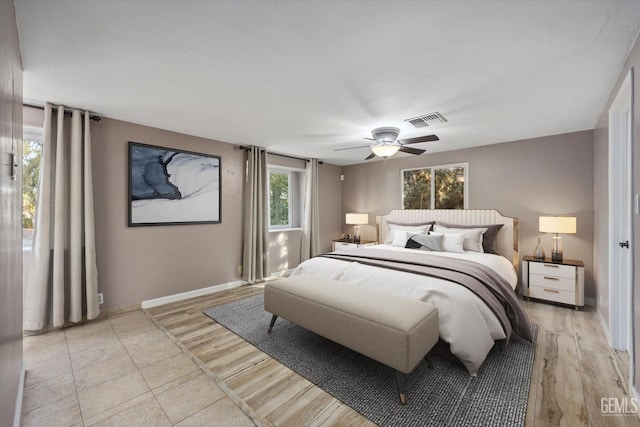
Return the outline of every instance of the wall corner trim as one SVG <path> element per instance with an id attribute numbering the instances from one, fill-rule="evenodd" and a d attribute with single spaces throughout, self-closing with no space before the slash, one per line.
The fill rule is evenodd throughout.
<path id="1" fill-rule="evenodd" d="M 141 302 L 141 308 L 144 309 L 180 301 L 191 298 L 205 295 L 242 286 L 249 282 L 239 280 L 238 281 L 234 281 L 186 292 L 153 299 Z"/>
<path id="2" fill-rule="evenodd" d="M 596 317 L 598 321 L 599 322 L 605 336 L 606 341 L 609 347 L 610 349 L 611 347 L 611 342 L 610 338 L 609 331 L 604 320 L 601 315 L 600 311 L 597 310 L 597 307 L 596 310 Z"/>

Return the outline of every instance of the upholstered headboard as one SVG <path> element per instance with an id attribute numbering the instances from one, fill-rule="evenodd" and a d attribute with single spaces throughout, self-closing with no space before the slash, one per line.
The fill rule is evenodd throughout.
<path id="1" fill-rule="evenodd" d="M 497 251 L 503 256 L 512 261 L 515 268 L 519 271 L 519 240 L 518 219 L 503 216 L 496 210 L 408 210 L 394 210 L 386 215 L 377 217 L 378 233 L 377 239 L 380 244 L 385 241 L 388 228 L 387 221 L 409 224 L 414 223 L 419 223 L 431 221 L 439 221 L 452 224 L 475 225 L 504 224 L 497 236 Z"/>

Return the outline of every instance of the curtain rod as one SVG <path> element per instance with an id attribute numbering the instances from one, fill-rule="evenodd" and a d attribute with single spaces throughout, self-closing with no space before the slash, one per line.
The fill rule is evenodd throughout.
<path id="1" fill-rule="evenodd" d="M 99 115 L 90 113 L 90 120 L 98 122 L 102 119 Z M 39 109 L 44 110 L 45 107 L 43 106 L 36 105 L 23 103 L 23 106 Z M 67 114 L 73 110 L 74 110 L 74 108 L 68 107 L 63 107 L 65 111 L 65 114 Z M 53 104 L 50 103 L 51 106 L 57 108 L 60 106 Z M 77 108 L 79 109 L 77 110 L 83 110 L 81 109 Z"/>
<path id="2" fill-rule="evenodd" d="M 265 149 L 267 153 L 267 154 L 276 155 L 281 157 L 292 158 L 290 159 L 300 160 L 308 162 L 311 160 L 307 158 L 302 158 L 289 155 L 271 152 L 270 152 Z M 251 149 L 251 147 L 241 145 L 237 147 L 246 151 Z M 322 164 L 325 162 L 319 161 L 318 160 L 318 164 Z"/>

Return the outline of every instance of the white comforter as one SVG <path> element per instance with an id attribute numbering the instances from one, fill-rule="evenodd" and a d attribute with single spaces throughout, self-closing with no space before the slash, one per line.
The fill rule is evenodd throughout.
<path id="1" fill-rule="evenodd" d="M 329 278 L 347 283 L 424 301 L 433 304 L 439 310 L 440 337 L 450 344 L 450 351 L 459 358 L 471 375 L 476 375 L 479 368 L 496 341 L 506 337 L 499 321 L 487 306 L 474 294 L 463 286 L 451 283 L 446 280 L 365 265 L 355 262 L 348 262 L 322 257 L 316 257 L 303 262 L 293 271 L 292 275 L 307 273 Z M 466 259 L 484 264 L 502 276 L 515 288 L 517 281 L 517 274 L 511 263 L 505 258 L 497 255 L 468 252 L 463 253 L 435 252 L 425 252 L 430 255 L 434 255 Z M 368 249 L 420 252 L 415 250 L 383 245 L 366 248 Z"/>

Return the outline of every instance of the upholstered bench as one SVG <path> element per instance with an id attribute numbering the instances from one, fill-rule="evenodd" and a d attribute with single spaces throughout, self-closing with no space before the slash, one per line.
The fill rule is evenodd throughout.
<path id="1" fill-rule="evenodd" d="M 439 337 L 438 311 L 434 306 L 421 301 L 403 298 L 313 275 L 303 274 L 267 283 L 264 292 L 264 309 L 273 314 L 269 328 L 270 333 L 278 316 L 384 364 L 396 370 L 400 400 L 401 404 L 406 404 L 405 375 L 410 373 L 436 343 Z"/>

